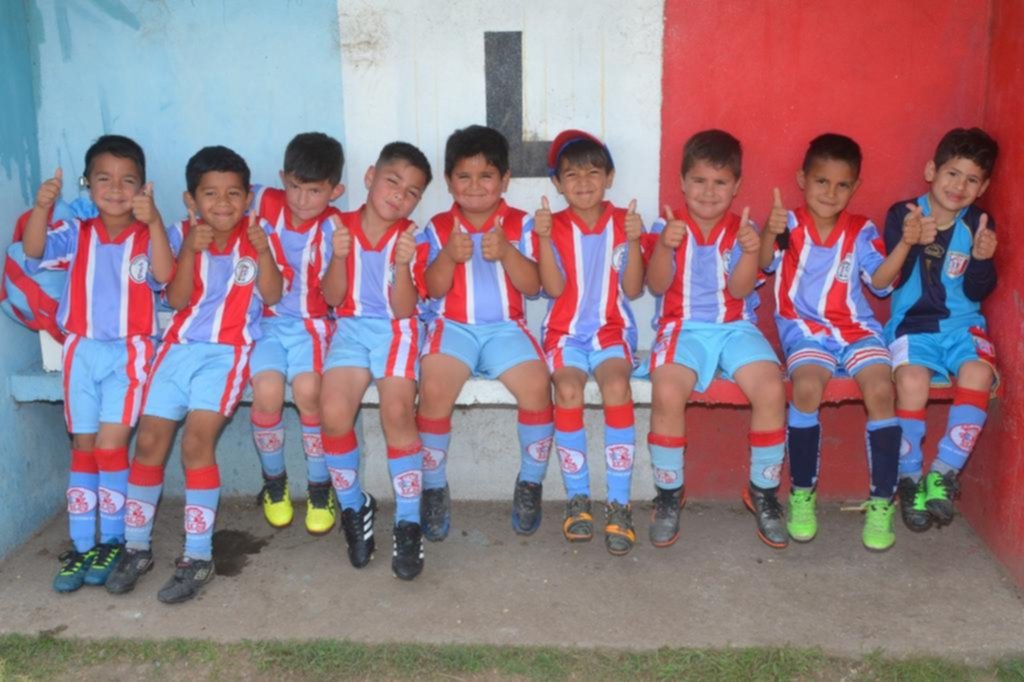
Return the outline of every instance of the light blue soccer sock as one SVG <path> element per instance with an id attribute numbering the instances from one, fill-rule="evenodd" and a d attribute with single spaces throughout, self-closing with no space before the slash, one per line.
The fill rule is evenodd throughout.
<path id="1" fill-rule="evenodd" d="M 633 401 L 621 405 L 604 407 L 605 426 L 604 430 L 606 469 L 607 501 L 626 505 L 630 503 L 631 479 L 635 455 L 635 440 L 634 410 Z"/>
<path id="2" fill-rule="evenodd" d="M 184 522 L 185 536 L 184 557 L 192 559 L 208 561 L 212 560 L 212 540 L 220 494 L 219 467 L 215 464 L 208 467 L 185 470 L 185 499 Z"/>
<path id="3" fill-rule="evenodd" d="M 125 523 L 124 512 L 129 472 L 129 462 L 127 448 L 95 449 L 95 456 L 99 471 L 99 486 L 100 540 L 104 543 L 125 543 Z"/>
<path id="4" fill-rule="evenodd" d="M 423 443 L 417 442 L 411 445 L 399 448 L 387 446 L 388 466 L 396 501 L 395 522 L 405 521 L 420 524 L 420 508 L 422 487 Z"/>
<path id="5" fill-rule="evenodd" d="M 324 451 L 324 456 L 332 484 L 336 493 L 339 505 L 343 509 L 350 509 L 358 511 L 364 503 L 364 499 L 359 476 L 360 452 L 355 432 L 351 430 L 346 434 L 336 437 L 323 435 L 322 440 Z"/>
<path id="6" fill-rule="evenodd" d="M 922 478 L 923 460 L 922 443 L 925 435 L 926 427 L 925 421 L 926 415 L 926 410 L 918 410 L 914 411 L 896 409 L 896 415 L 902 432 L 899 461 L 899 478 L 910 478 L 916 483 Z"/>
<path id="7" fill-rule="evenodd" d="M 986 420 L 989 395 L 987 391 L 979 391 L 958 387 L 955 392 L 953 404 L 949 412 L 945 434 L 939 443 L 937 456 L 931 467 L 932 470 L 944 474 L 951 470 L 957 472 L 962 469 L 974 448 Z"/>
<path id="8" fill-rule="evenodd" d="M 553 409 L 549 407 L 538 411 L 518 410 L 517 432 L 520 448 L 520 460 L 519 481 L 541 484 L 546 476 L 554 435 Z"/>
<path id="9" fill-rule="evenodd" d="M 263 414 L 252 410 L 251 419 L 253 437 L 260 460 L 264 478 L 278 478 L 286 473 L 284 456 L 285 438 L 285 431 L 281 414 Z"/>
<path id="10" fill-rule="evenodd" d="M 868 421 L 866 427 L 866 443 L 870 482 L 870 496 L 875 498 L 890 499 L 895 495 L 898 476 L 900 443 L 902 439 L 898 419 L 894 417 L 889 419 Z"/>
<path id="11" fill-rule="evenodd" d="M 447 484 L 446 468 L 451 432 L 451 418 L 430 419 L 417 415 L 417 426 L 423 446 L 423 488 L 427 490 L 444 488 Z"/>
<path id="12" fill-rule="evenodd" d="M 309 417 L 300 415 L 303 449 L 305 457 L 307 473 L 307 479 L 310 484 L 330 484 L 330 476 L 324 455 L 324 451 L 322 443 L 320 422 L 318 417 Z"/>
<path id="13" fill-rule="evenodd" d="M 571 499 L 577 495 L 590 496 L 589 473 L 587 462 L 587 444 L 583 418 L 583 408 L 567 408 L 555 407 L 555 442 L 563 481 L 566 491 L 567 498 Z"/>
<path id="14" fill-rule="evenodd" d="M 818 411 L 803 412 L 790 403 L 787 412 L 787 437 L 791 485 L 798 488 L 813 488 L 817 482 L 820 465 L 820 440 L 821 430 Z"/>
<path id="15" fill-rule="evenodd" d="M 98 468 L 94 453 L 90 451 L 72 449 L 70 470 L 66 495 L 69 524 L 69 535 L 77 552 L 84 553 L 95 547 L 98 479 Z"/>
<path id="16" fill-rule="evenodd" d="M 137 460 L 132 462 L 129 472 L 127 494 L 127 500 L 125 506 L 125 532 L 126 548 L 136 550 L 149 550 L 155 513 L 161 495 L 164 478 L 164 470 L 162 466 L 149 466 L 141 464 Z"/>
<path id="17" fill-rule="evenodd" d="M 780 481 L 781 470 L 784 458 L 786 435 L 785 427 L 771 431 L 751 431 L 749 437 L 751 454 L 750 481 L 756 486 L 763 489 L 778 488 Z"/>
<path id="18" fill-rule="evenodd" d="M 677 490 L 683 487 L 684 483 L 685 449 L 687 442 L 685 436 L 675 437 L 649 432 L 648 441 L 655 484 L 657 488 L 665 490 Z"/>

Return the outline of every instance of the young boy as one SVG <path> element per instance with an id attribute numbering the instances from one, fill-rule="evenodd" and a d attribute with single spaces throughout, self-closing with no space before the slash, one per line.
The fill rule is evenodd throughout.
<path id="1" fill-rule="evenodd" d="M 27 258 L 42 259 L 29 267 L 67 268 L 69 273 L 58 311 L 59 324 L 67 333 L 63 353 L 63 384 L 66 427 L 72 436 L 71 470 L 66 494 L 70 535 L 75 548 L 61 556 L 61 567 L 52 585 L 57 592 L 71 592 L 85 585 L 103 585 L 122 554 L 124 539 L 124 507 L 128 470 L 127 444 L 140 411 L 143 386 L 153 357 L 156 328 L 154 292 L 169 280 L 174 265 L 164 225 L 152 199 L 152 183 L 146 184 L 144 152 L 138 144 L 124 136 L 108 135 L 100 137 L 86 152 L 84 179 L 99 213 L 98 217 L 61 223 L 48 232 L 46 222 L 62 188 L 62 169 L 40 187 L 24 232 L 23 247 Z M 96 516 L 98 505 L 100 544 L 96 544 Z"/>
<path id="2" fill-rule="evenodd" d="M 997 286 L 993 259 L 997 244 L 994 221 L 973 203 L 987 190 L 998 153 L 998 144 L 980 128 L 950 130 L 940 141 L 934 157 L 925 167 L 925 179 L 930 185 L 929 191 L 916 199 L 897 203 L 887 212 L 885 242 L 891 248 L 907 230 L 921 233 L 919 244 L 913 247 L 902 269 L 885 334 L 894 358 L 897 399 L 897 413 L 904 436 L 898 475 L 901 514 L 906 525 L 913 531 L 925 531 L 935 522 L 941 525 L 951 523 L 958 476 L 974 446 L 986 419 L 989 394 L 997 378 L 995 350 L 986 333 L 986 324 L 979 305 Z M 956 377 L 956 391 L 945 431 L 929 473 L 922 479 L 923 460 L 921 446 L 925 431 L 925 414 L 930 384 L 937 379 L 948 382 L 951 375 Z"/>
<path id="3" fill-rule="evenodd" d="M 340 182 L 344 159 L 341 143 L 323 133 L 302 133 L 293 138 L 286 148 L 281 179 L 284 189 L 256 188 L 252 209 L 272 227 L 282 245 L 295 281 L 278 304 L 266 307 L 261 324 L 263 335 L 255 344 L 251 360 L 253 399 L 251 415 L 254 442 L 260 458 L 265 487 L 259 495 L 265 518 L 275 529 L 289 526 L 293 517 L 284 458 L 285 432 L 282 417 L 286 382 L 292 386 L 293 398 L 300 415 L 303 448 L 307 464 L 308 497 L 305 525 L 308 532 L 317 536 L 333 530 L 336 518 L 333 493 L 321 443 L 319 407 L 321 375 L 332 328 L 320 283 L 332 259 L 334 224 L 330 217 L 337 212 L 329 204 L 343 194 L 344 186 Z"/>
<path id="4" fill-rule="evenodd" d="M 429 541 L 444 540 L 450 527 L 450 497 L 446 476 L 451 416 L 457 396 L 471 374 L 500 379 L 517 400 L 521 466 L 513 494 L 512 526 L 518 534 L 531 535 L 541 522 L 541 495 L 554 429 L 548 372 L 540 348 L 526 327 L 522 295 L 537 296 L 540 287 L 532 230 L 532 216 L 506 205 L 502 198 L 510 179 L 507 139 L 495 129 L 474 125 L 454 132 L 447 140 L 445 156 L 445 180 L 455 203 L 449 211 L 435 215 L 422 234 L 429 250 L 424 281 L 438 316 L 430 322 L 423 355 L 417 421 L 424 448 L 423 502 L 422 507 L 424 533 Z"/>
<path id="5" fill-rule="evenodd" d="M 649 445 L 657 492 L 652 513 L 650 540 L 657 548 L 670 546 L 678 539 L 680 510 L 684 502 L 685 410 L 692 391 L 705 391 L 718 372 L 736 382 L 751 403 L 750 452 L 750 481 L 742 497 L 756 517 L 759 538 L 772 547 L 785 548 L 787 541 L 781 506 L 776 494 L 783 457 L 785 395 L 776 355 L 756 325 L 759 238 L 745 208 L 741 217 L 728 211 L 741 185 L 742 150 L 738 139 L 721 130 L 705 130 L 694 135 L 684 144 L 680 178 L 686 206 L 679 217 L 666 205 L 666 217 L 656 222 L 646 240 L 648 289 L 659 298 L 654 322 L 657 335 L 646 369 L 652 381 L 652 403 Z"/>
<path id="6" fill-rule="evenodd" d="M 567 130 L 557 135 L 548 152 L 548 171 L 556 188 L 570 207 L 552 215 L 546 196 L 535 216 L 540 276 L 544 292 L 551 299 L 543 327 L 543 347 L 555 387 L 555 441 L 568 500 L 562 528 L 567 541 L 589 541 L 593 535 L 586 435 L 583 422 L 584 388 L 589 374 L 594 376 L 601 391 L 605 417 L 605 446 L 607 494 L 605 533 L 606 548 L 612 555 L 625 556 L 636 542 L 630 502 L 630 488 L 635 446 L 634 417 L 630 383 L 636 345 L 636 325 L 627 299 L 639 297 L 643 286 L 643 267 L 640 242 L 644 227 L 633 200 L 627 209 L 616 208 L 603 197 L 614 181 L 614 164 L 608 148 L 595 137 L 583 131 Z"/>
<path id="7" fill-rule="evenodd" d="M 870 485 L 862 542 L 868 550 L 885 551 L 895 543 L 892 521 L 901 432 L 895 416 L 890 360 L 879 325 L 857 280 L 858 274 L 877 296 L 887 295 L 916 235 L 905 233 L 886 258 L 878 230 L 868 218 L 847 213 L 846 207 L 860 184 L 861 150 L 849 137 L 828 133 L 812 139 L 796 181 L 804 194 L 804 206 L 787 214 L 779 190 L 775 189 L 774 204 L 761 245 L 761 265 L 775 270 L 782 262 L 775 284 L 777 326 L 793 388 L 793 401 L 788 410 L 788 443 L 791 483 L 788 530 L 794 540 L 807 543 L 817 535 L 816 490 L 820 456 L 819 408 L 826 385 L 838 370 L 856 380 L 867 412 L 866 438 Z M 788 242 L 783 250 L 776 249 L 777 238 L 788 231 Z"/>
<path id="8" fill-rule="evenodd" d="M 162 489 L 164 468 L 179 422 L 185 421 L 180 453 L 185 474 L 184 553 L 177 561 L 175 572 L 158 593 L 160 602 L 175 603 L 192 599 L 213 576 L 212 541 L 220 484 L 215 454 L 215 443 L 224 424 L 237 405 L 248 379 L 248 362 L 253 343 L 262 335 L 259 323 L 263 306 L 278 303 L 282 293 L 282 271 L 290 277 L 278 237 L 253 214 L 244 215 L 251 201 L 249 168 L 241 157 L 226 147 L 204 147 L 189 160 L 186 169 L 188 219 L 170 228 L 171 247 L 177 254 L 177 267 L 165 294 L 169 305 L 177 311 L 165 333 L 146 389 L 135 453 L 128 479 L 126 553 L 106 583 L 109 593 L 123 593 L 132 590 L 140 576 L 152 567 L 151 539 L 153 520 Z"/>
<path id="9" fill-rule="evenodd" d="M 412 580 L 423 570 L 423 549 L 420 510 L 423 452 L 415 421 L 415 404 L 421 331 L 416 317 L 418 294 L 411 267 L 416 254 L 415 225 L 408 219 L 431 180 L 430 164 L 420 150 L 409 143 L 397 142 L 385 145 L 375 165 L 368 169 L 363 180 L 368 191 L 366 202 L 359 210 L 340 214 L 334 237 L 351 236 L 350 249 L 336 242 L 331 263 L 322 284 L 326 303 L 335 307 L 338 320 L 325 365 L 321 401 L 323 444 L 326 461 L 342 512 L 342 525 L 351 564 L 358 569 L 369 563 L 375 548 L 373 525 L 377 501 L 362 489 L 358 475 L 360 451 L 353 428 L 362 398 L 371 381 L 375 382 L 380 398 L 380 415 L 388 453 L 388 464 L 396 499 L 392 570 L 399 579 Z"/>

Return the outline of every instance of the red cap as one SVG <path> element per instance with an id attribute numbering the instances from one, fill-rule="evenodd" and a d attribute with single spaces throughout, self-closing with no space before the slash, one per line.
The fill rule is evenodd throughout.
<path id="1" fill-rule="evenodd" d="M 548 172 L 551 177 L 557 174 L 559 161 L 566 148 L 571 144 L 578 141 L 587 140 L 602 146 L 611 162 L 611 155 L 606 145 L 596 137 L 584 131 L 573 129 L 569 129 L 558 134 L 552 142 L 548 150 L 547 161 Z"/>

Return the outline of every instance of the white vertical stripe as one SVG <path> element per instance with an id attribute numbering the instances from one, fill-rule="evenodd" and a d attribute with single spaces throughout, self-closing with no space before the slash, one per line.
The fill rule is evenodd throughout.
<path id="1" fill-rule="evenodd" d="M 507 321 L 511 319 L 510 310 L 510 304 L 505 271 L 501 262 L 497 260 L 494 264 L 501 305 L 501 316 L 502 320 Z"/>
<path id="2" fill-rule="evenodd" d="M 390 319 L 395 319 L 393 311 L 390 304 L 390 295 L 391 285 L 389 276 L 393 261 L 392 256 L 398 238 L 401 234 L 401 231 L 397 231 L 388 241 L 384 248 L 382 290 L 383 297 L 386 310 Z M 398 265 L 394 263 L 395 271 L 396 278 Z"/>
<path id="3" fill-rule="evenodd" d="M 119 280 L 117 284 L 119 290 L 118 335 L 123 338 L 128 335 L 129 296 L 132 282 L 130 270 L 131 254 L 133 250 L 135 235 L 133 234 L 122 244 L 121 259 L 119 271 Z"/>
<path id="4" fill-rule="evenodd" d="M 805 237 L 801 251 L 798 260 L 798 265 L 789 289 L 787 295 L 792 304 L 794 309 L 795 321 L 805 336 L 812 336 L 812 332 L 800 315 L 798 308 L 798 303 L 796 296 L 800 282 L 803 277 L 812 246 L 812 240 L 810 235 L 805 233 Z M 782 268 L 780 264 L 779 272 L 776 276 L 781 282 L 781 274 Z"/>
<path id="5" fill-rule="evenodd" d="M 205 285 L 208 280 L 208 263 L 209 259 L 208 252 L 204 251 L 199 253 L 200 263 L 200 278 L 204 285 L 203 291 L 200 297 L 191 308 L 191 312 L 183 322 L 178 333 L 179 340 L 184 341 L 191 326 L 195 320 L 198 312 L 209 291 L 209 287 Z M 194 278 L 194 264 L 190 264 L 190 268 Z M 194 292 L 194 283 L 193 285 L 193 294 Z"/>
<path id="6" fill-rule="evenodd" d="M 692 304 L 693 272 L 692 265 L 693 255 L 695 248 L 695 239 L 688 225 L 685 233 L 686 243 L 686 249 L 682 277 L 682 306 L 684 319 L 692 319 Z"/>
<path id="7" fill-rule="evenodd" d="M 466 315 L 467 323 L 472 324 L 476 323 L 475 307 L 474 264 L 474 258 L 471 258 L 464 263 L 464 279 L 465 287 Z"/>
<path id="8" fill-rule="evenodd" d="M 579 229 L 574 222 L 570 221 L 572 237 L 575 274 L 577 285 L 577 295 L 572 317 L 568 324 L 568 335 L 575 335 L 578 321 L 579 321 L 582 307 L 583 295 L 585 288 L 583 274 L 582 245 L 581 234 Z"/>
<path id="9" fill-rule="evenodd" d="M 352 239 L 352 266 L 348 272 L 350 291 L 353 302 L 353 314 L 358 317 L 363 313 L 362 298 L 362 263 L 364 250 L 361 243 L 358 239 Z"/>
<path id="10" fill-rule="evenodd" d="M 831 265 L 825 276 L 824 282 L 836 284 L 836 274 L 843 260 L 843 252 L 846 238 L 846 234 L 841 234 L 836 244 L 833 249 Z M 828 319 L 826 315 L 827 302 L 831 287 L 827 286 L 822 289 L 817 306 L 817 312 L 820 320 L 835 334 L 840 341 L 844 340 L 837 333 L 836 329 Z"/>
<path id="11" fill-rule="evenodd" d="M 93 294 L 95 291 L 95 267 L 97 255 L 97 245 L 99 238 L 96 230 L 90 229 L 91 233 L 89 241 L 89 248 L 86 266 L 85 291 L 83 293 L 85 302 L 86 322 L 85 336 L 92 339 L 94 335 L 94 323 L 93 314 L 94 310 L 93 301 Z"/>
<path id="12" fill-rule="evenodd" d="M 716 281 L 718 285 L 716 289 L 717 309 L 715 318 L 717 323 L 723 323 L 725 319 L 726 303 L 726 288 L 728 285 L 728 276 L 725 266 L 725 259 L 721 249 L 723 241 L 728 231 L 723 230 L 716 241 L 714 251 L 716 271 Z M 731 247 L 728 252 L 732 253 Z"/>
<path id="13" fill-rule="evenodd" d="M 613 279 L 619 277 L 621 273 L 614 273 L 614 228 L 613 221 L 610 217 L 608 223 L 601 232 L 603 251 L 603 261 L 599 264 L 598 272 L 607 273 L 601 280 L 601 293 L 599 301 L 599 329 L 608 322 L 607 308 Z M 582 270 L 577 275 L 582 275 Z M 580 280 L 586 280 L 582 276 Z M 595 348 L 597 342 L 595 337 Z"/>

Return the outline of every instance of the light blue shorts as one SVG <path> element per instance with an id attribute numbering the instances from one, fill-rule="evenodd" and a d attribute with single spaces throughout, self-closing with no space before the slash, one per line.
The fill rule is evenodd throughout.
<path id="1" fill-rule="evenodd" d="M 255 342 L 250 363 L 250 371 L 253 376 L 266 371 L 274 371 L 286 376 L 288 383 L 292 382 L 297 375 L 309 372 L 322 374 L 334 323 L 327 319 L 306 319 L 283 316 L 263 317 L 261 324 L 263 336 Z"/>
<path id="2" fill-rule="evenodd" d="M 495 380 L 509 369 L 525 362 L 545 359 L 539 346 L 522 321 L 507 321 L 485 324 L 465 324 L 438 317 L 429 324 L 423 355 L 438 353 L 456 358 L 466 365 L 475 375 Z"/>
<path id="3" fill-rule="evenodd" d="M 66 426 L 70 433 L 93 434 L 98 432 L 100 423 L 135 425 L 143 402 L 143 394 L 154 353 L 155 343 L 151 338 L 140 336 L 104 341 L 68 334 L 63 347 L 62 380 Z"/>
<path id="4" fill-rule="evenodd" d="M 341 367 L 355 367 L 369 369 L 374 380 L 390 377 L 403 377 L 417 382 L 419 374 L 419 357 L 422 338 L 421 324 L 414 318 L 398 320 L 363 317 L 343 317 L 338 320 L 330 345 L 324 371 Z"/>
<path id="5" fill-rule="evenodd" d="M 980 361 L 989 365 L 995 374 L 995 383 L 998 384 L 999 377 L 996 367 L 996 351 L 985 330 L 979 327 L 972 327 L 967 329 L 926 334 L 909 334 L 896 338 L 889 346 L 894 370 L 904 365 L 915 365 L 927 367 L 932 371 L 932 384 L 938 386 L 948 386 L 964 364 L 970 361 Z"/>
<path id="6" fill-rule="evenodd" d="M 252 345 L 241 346 L 196 342 L 192 343 L 164 343 L 159 348 L 148 385 L 145 390 L 143 414 L 176 421 L 183 419 L 187 413 L 196 410 L 208 410 L 229 417 L 238 405 L 249 379 L 249 361 Z"/>
<path id="7" fill-rule="evenodd" d="M 545 343 L 545 359 L 552 374 L 563 367 L 573 367 L 591 375 L 603 362 L 613 359 L 624 359 L 634 368 L 636 364 L 635 351 L 635 329 L 624 330 L 602 331 L 591 337 L 563 335 L 552 344 Z"/>
<path id="8" fill-rule="evenodd" d="M 659 366 L 669 363 L 677 364 L 693 370 L 697 376 L 695 391 L 704 392 L 720 371 L 722 377 L 731 380 L 739 369 L 746 365 L 760 361 L 769 361 L 778 365 L 779 361 L 771 346 L 757 327 L 749 321 L 742 320 L 730 323 L 680 322 L 670 322 L 662 325 L 659 330 L 649 358 L 642 368 L 637 372 L 637 376 L 649 378 Z"/>
<path id="9" fill-rule="evenodd" d="M 880 364 L 891 368 L 891 359 L 889 351 L 880 337 L 870 336 L 849 344 L 842 344 L 829 335 L 821 337 L 805 337 L 784 349 L 788 375 L 800 366 L 812 364 L 823 367 L 833 375 L 853 377 L 866 367 Z"/>

